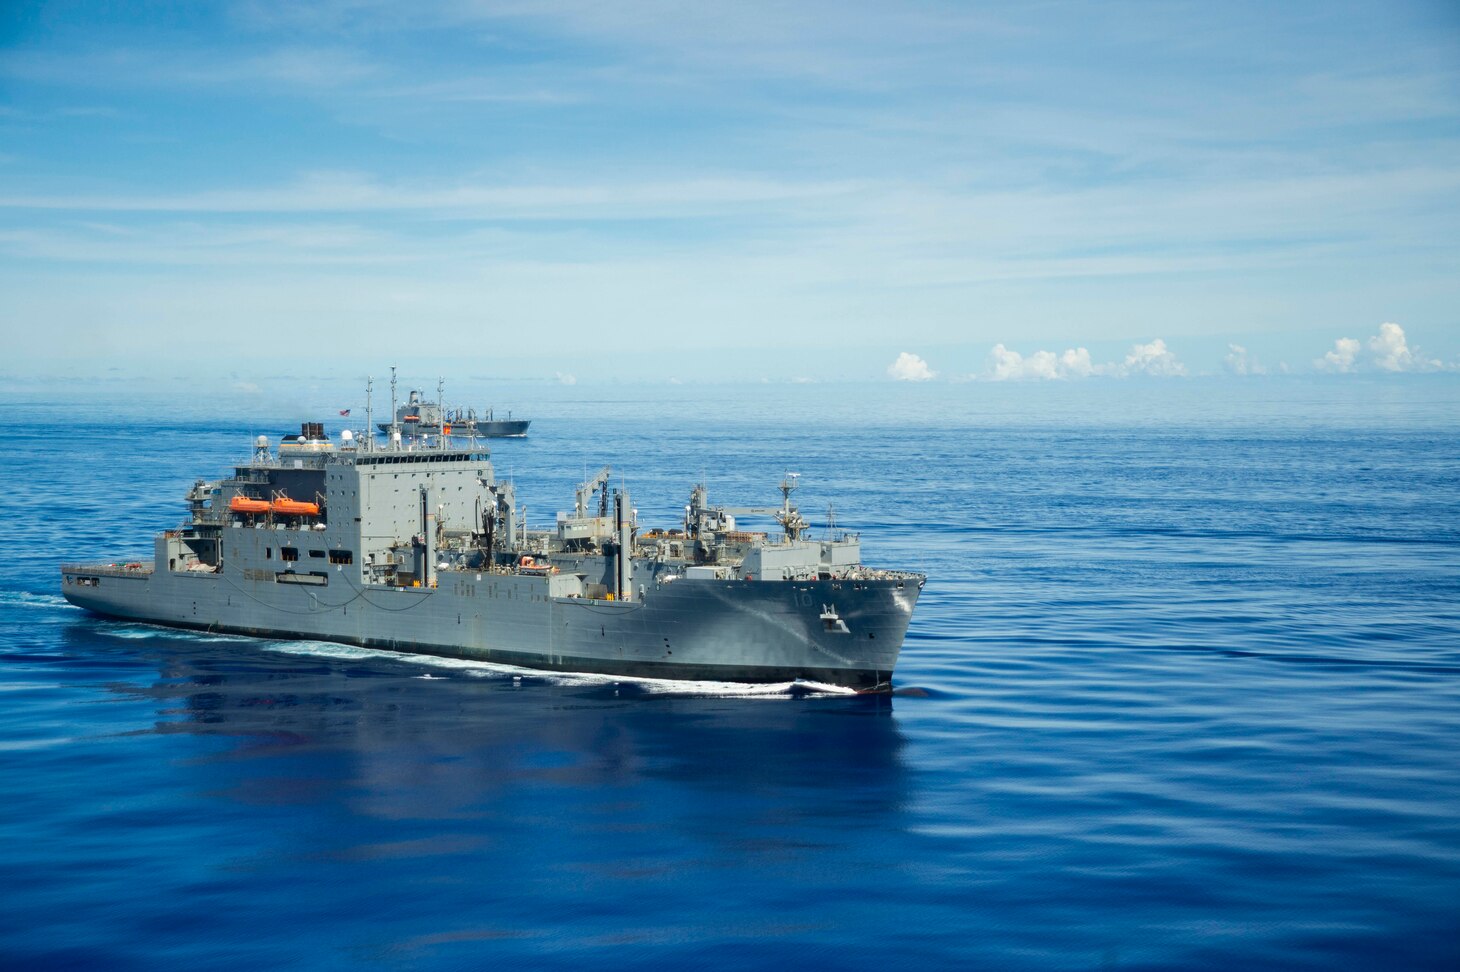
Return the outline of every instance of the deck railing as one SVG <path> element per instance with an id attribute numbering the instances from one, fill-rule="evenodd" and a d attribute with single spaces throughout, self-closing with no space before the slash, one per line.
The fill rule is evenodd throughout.
<path id="1" fill-rule="evenodd" d="M 95 575 L 118 576 L 137 576 L 154 573 L 154 567 L 151 563 L 133 562 L 123 564 L 119 563 L 101 564 L 63 564 L 59 567 L 62 572 Z"/>

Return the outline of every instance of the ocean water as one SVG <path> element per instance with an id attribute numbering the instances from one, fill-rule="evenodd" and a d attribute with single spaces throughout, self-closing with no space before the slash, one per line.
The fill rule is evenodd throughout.
<path id="1" fill-rule="evenodd" d="M 802 510 L 862 533 L 866 561 L 929 574 L 889 698 L 806 689 L 553 676 L 324 644 L 213 637 L 91 618 L 59 598 L 57 562 L 135 559 L 184 514 L 183 491 L 245 455 L 252 434 L 278 435 L 354 401 L 339 382 L 275 398 L 164 397 L 106 385 L 73 393 L 65 423 L 7 432 L 0 595 L 0 949 L 6 967 L 141 969 L 751 968 L 1460 968 L 1460 382 L 1438 376 L 1414 380 L 1096 382 L 1051 385 L 511 386 L 519 411 L 537 419 L 529 439 L 493 445 L 495 463 L 540 525 L 571 502 L 571 485 L 606 461 L 625 474 L 644 524 L 673 524 L 697 478 L 723 503 L 771 503 L 782 472 L 802 473 Z M 48 400 L 11 386 L 6 412 L 46 414 Z"/>

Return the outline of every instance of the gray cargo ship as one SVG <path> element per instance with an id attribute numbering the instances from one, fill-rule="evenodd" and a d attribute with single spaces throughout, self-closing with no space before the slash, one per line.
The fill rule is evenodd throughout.
<path id="1" fill-rule="evenodd" d="M 527 530 L 511 482 L 497 482 L 486 448 L 455 448 L 444 438 L 425 448 L 393 432 L 383 444 L 345 432 L 336 445 L 318 423 L 307 423 L 272 450 L 264 436 L 255 441 L 252 457 L 219 481 L 198 481 L 186 495 L 190 516 L 182 526 L 158 534 L 150 563 L 62 565 L 62 592 L 70 602 L 101 615 L 187 628 L 274 638 L 306 638 L 550 670 L 658 678 L 760 682 L 813 681 L 869 691 L 887 690 L 925 576 L 914 572 L 874 569 L 861 564 L 859 538 L 840 532 L 814 540 L 791 498 L 798 479 L 787 474 L 779 507 L 741 509 L 710 505 L 704 485 L 693 486 L 682 525 L 640 532 L 626 488 L 613 489 L 608 467 L 578 487 L 573 508 L 559 513 L 551 529 Z M 746 531 L 735 518 L 749 515 L 771 516 L 780 526 L 772 533 Z"/>
<path id="2" fill-rule="evenodd" d="M 410 390 L 408 400 L 395 409 L 395 421 L 405 437 L 411 438 L 444 434 L 448 436 L 494 438 L 526 436 L 531 419 L 514 419 L 509 411 L 506 419 L 496 418 L 490 409 L 479 416 L 475 409 L 448 409 L 438 402 L 425 401 L 420 390 Z M 382 423 L 377 427 L 380 431 L 390 433 L 391 423 Z"/>

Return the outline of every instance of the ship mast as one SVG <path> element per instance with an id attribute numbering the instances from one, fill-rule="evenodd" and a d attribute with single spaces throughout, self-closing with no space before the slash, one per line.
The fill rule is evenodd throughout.
<path id="1" fill-rule="evenodd" d="M 789 472 L 784 476 L 779 488 L 783 494 L 783 505 L 781 511 L 775 514 L 777 520 L 781 522 L 788 540 L 793 542 L 798 540 L 802 532 L 807 528 L 808 524 L 791 502 L 791 494 L 798 486 L 799 473 Z"/>
<path id="2" fill-rule="evenodd" d="M 399 412 L 397 402 L 397 389 L 396 366 L 391 366 L 391 409 L 390 442 L 389 449 L 399 449 L 400 443 Z"/>
<path id="3" fill-rule="evenodd" d="M 439 411 L 439 436 L 438 447 L 443 450 L 446 448 L 447 428 L 449 423 L 449 419 L 444 398 L 444 377 L 438 375 L 438 384 L 437 407 Z"/>
<path id="4" fill-rule="evenodd" d="M 365 452 L 373 451 L 374 439 L 374 431 L 372 401 L 373 376 L 367 376 L 366 428 L 365 443 Z"/>

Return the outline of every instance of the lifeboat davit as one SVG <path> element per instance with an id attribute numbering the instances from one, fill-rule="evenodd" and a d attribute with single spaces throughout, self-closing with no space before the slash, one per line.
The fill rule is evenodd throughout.
<path id="1" fill-rule="evenodd" d="M 318 515 L 319 509 L 318 503 L 292 500 L 284 496 L 273 500 L 269 505 L 270 509 L 275 513 L 289 515 Z"/>
<path id="2" fill-rule="evenodd" d="M 241 496 L 234 496 L 230 501 L 230 509 L 235 512 L 248 513 L 264 513 L 269 512 L 271 505 L 269 501 Z"/>

